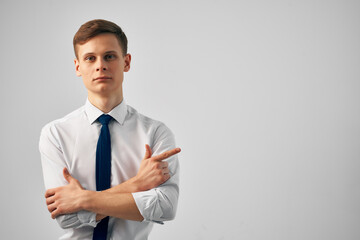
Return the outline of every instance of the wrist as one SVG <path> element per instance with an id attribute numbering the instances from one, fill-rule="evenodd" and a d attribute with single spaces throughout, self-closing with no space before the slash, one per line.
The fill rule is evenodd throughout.
<path id="1" fill-rule="evenodd" d="M 122 183 L 118 185 L 104 191 L 104 192 L 111 193 L 132 193 L 136 192 L 141 191 L 138 184 L 137 184 L 138 182 L 136 177 L 133 177 Z"/>
<path id="2" fill-rule="evenodd" d="M 140 186 L 138 178 L 135 176 L 136 177 L 130 178 L 127 182 L 126 180 L 127 188 L 129 193 L 133 193 L 137 192 L 142 191 L 141 187 Z"/>
<path id="3" fill-rule="evenodd" d="M 92 204 L 93 194 L 96 192 L 88 190 L 84 190 L 80 198 L 80 208 L 83 210 L 91 211 L 90 209 L 92 208 Z"/>

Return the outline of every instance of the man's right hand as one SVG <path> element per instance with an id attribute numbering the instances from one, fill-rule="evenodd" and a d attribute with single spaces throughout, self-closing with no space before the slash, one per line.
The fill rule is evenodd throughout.
<path id="1" fill-rule="evenodd" d="M 104 191 L 111 193 L 132 193 L 136 192 L 145 191 L 154 188 L 167 181 L 170 177 L 168 166 L 168 162 L 162 161 L 180 152 L 182 150 L 179 148 L 175 148 L 160 154 L 156 156 L 152 156 L 152 151 L 148 144 L 145 145 L 146 150 L 145 155 L 140 165 L 137 175 L 118 185 Z"/>
<path id="2" fill-rule="evenodd" d="M 140 165 L 139 171 L 136 176 L 131 179 L 132 183 L 136 186 L 136 191 L 145 191 L 156 187 L 167 181 L 170 177 L 168 166 L 168 162 L 162 161 L 180 152 L 182 150 L 179 148 L 175 148 L 160 154 L 156 156 L 152 156 L 152 151 L 149 145 L 147 143 L 145 146 L 146 150 L 145 155 Z"/>
<path id="3" fill-rule="evenodd" d="M 156 187 L 165 182 L 171 177 L 169 173 L 168 162 L 162 161 L 180 152 L 182 150 L 179 148 L 175 148 L 171 150 L 165 152 L 156 156 L 152 156 L 152 151 L 148 144 L 145 145 L 146 150 L 145 155 L 140 165 L 137 175 L 130 179 L 118 185 L 108 189 L 104 192 L 115 193 L 132 193 L 141 191 L 145 191 Z M 96 216 L 96 222 L 107 216 L 98 214 Z"/>

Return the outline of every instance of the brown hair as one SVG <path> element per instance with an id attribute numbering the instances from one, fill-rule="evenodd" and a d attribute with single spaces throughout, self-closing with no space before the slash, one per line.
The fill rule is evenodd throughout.
<path id="1" fill-rule="evenodd" d="M 100 34 L 106 33 L 110 33 L 115 35 L 118 40 L 120 46 L 122 50 L 124 57 L 127 53 L 127 38 L 125 34 L 119 26 L 112 22 L 106 20 L 100 19 L 96 19 L 87 22 L 82 25 L 81 26 L 74 36 L 73 41 L 74 50 L 76 58 L 78 58 L 77 52 L 77 48 L 76 48 L 78 44 L 83 44 L 85 43 L 92 38 Z"/>

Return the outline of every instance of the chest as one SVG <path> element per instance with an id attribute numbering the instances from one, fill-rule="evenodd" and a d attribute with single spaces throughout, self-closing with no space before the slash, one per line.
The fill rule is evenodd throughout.
<path id="1" fill-rule="evenodd" d="M 145 153 L 145 143 L 149 144 L 151 141 L 151 133 L 140 126 L 123 126 L 119 124 L 109 124 L 111 143 L 111 186 L 117 185 L 136 175 L 138 171 L 141 161 Z M 96 164 L 96 154 L 97 144 L 100 132 L 101 126 L 102 125 L 94 123 L 91 127 L 80 127 L 71 133 L 67 133 L 67 140 L 63 142 L 64 154 L 69 169 L 73 176 L 78 179 L 83 186 L 84 187 L 89 190 L 95 190 L 96 188 L 95 174 Z"/>

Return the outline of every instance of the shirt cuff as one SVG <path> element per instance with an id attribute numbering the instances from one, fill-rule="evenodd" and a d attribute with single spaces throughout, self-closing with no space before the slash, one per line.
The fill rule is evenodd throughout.
<path id="1" fill-rule="evenodd" d="M 78 214 L 77 215 L 79 220 L 81 224 L 81 226 L 79 227 L 88 226 L 96 227 L 97 224 L 96 219 L 96 213 L 88 211 L 80 211 L 76 213 Z"/>
<path id="2" fill-rule="evenodd" d="M 85 226 L 89 226 L 94 227 L 97 225 L 96 218 L 96 214 L 92 212 L 86 211 L 80 211 L 75 213 L 63 215 L 58 216 L 56 219 L 61 227 L 61 228 L 66 229 L 73 228 L 77 229 Z"/>
<path id="3" fill-rule="evenodd" d="M 157 194 L 155 189 L 152 189 L 147 191 L 139 192 L 132 193 L 133 197 L 138 208 L 140 212 L 144 219 L 143 221 L 152 222 L 160 224 L 165 224 L 161 220 L 161 218 L 163 214 L 161 207 L 159 206 Z"/>

